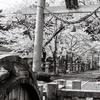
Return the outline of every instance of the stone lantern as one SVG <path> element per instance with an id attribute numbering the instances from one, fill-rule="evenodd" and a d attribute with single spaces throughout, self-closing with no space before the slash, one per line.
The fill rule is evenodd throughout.
<path id="1" fill-rule="evenodd" d="M 49 64 L 51 63 L 47 62 L 44 64 L 46 64 L 45 67 L 45 72 L 48 73 L 49 71 Z"/>
<path id="2" fill-rule="evenodd" d="M 70 31 L 71 32 L 76 32 L 76 28 L 75 25 L 72 25 Z"/>

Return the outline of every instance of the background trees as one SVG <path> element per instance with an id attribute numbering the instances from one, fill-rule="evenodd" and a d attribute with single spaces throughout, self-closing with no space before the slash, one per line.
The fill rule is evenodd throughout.
<path id="1" fill-rule="evenodd" d="M 91 55 L 91 51 L 99 52 L 100 45 L 99 44 L 100 39 L 99 38 L 100 31 L 99 26 L 100 28 L 100 22 L 99 13 L 95 11 L 95 13 L 88 18 L 83 20 L 84 21 L 79 21 L 79 23 L 75 23 L 75 24 L 64 23 L 64 21 L 65 19 L 65 22 L 69 21 L 75 21 L 82 18 L 83 17 L 88 15 L 86 14 L 77 14 L 73 13 L 63 14 L 58 14 L 57 16 L 62 19 L 62 21 L 56 18 L 52 15 L 50 14 L 46 14 L 45 17 L 44 31 L 43 46 L 45 48 L 47 56 L 45 57 L 54 57 L 54 56 L 56 52 L 56 56 L 60 56 L 65 54 L 66 53 L 71 52 L 79 56 L 84 60 Z M 19 52 L 25 55 L 33 51 L 34 49 L 34 38 L 36 19 L 36 15 L 22 15 L 22 12 L 21 12 L 24 7 L 29 7 L 31 8 L 36 7 L 37 1 L 37 0 L 32 1 L 30 0 L 23 0 L 22 4 L 13 5 L 13 7 L 1 12 L 0 25 L 1 26 L 0 33 L 0 45 L 11 49 L 14 51 L 12 52 Z M 63 6 L 65 5 L 65 1 L 63 0 L 58 0 L 60 1 L 54 0 L 46 0 L 46 6 Z M 89 1 L 83 0 L 79 0 L 79 4 L 86 4 L 84 5 L 91 4 L 98 4 L 99 2 L 99 0 L 87 0 Z M 76 29 L 76 31 L 75 32 L 71 32 L 71 28 L 73 25 Z M 44 44 L 49 43 L 46 45 Z"/>

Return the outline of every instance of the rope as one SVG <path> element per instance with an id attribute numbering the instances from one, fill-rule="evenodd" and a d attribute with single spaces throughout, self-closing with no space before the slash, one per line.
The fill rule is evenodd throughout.
<path id="1" fill-rule="evenodd" d="M 63 20 L 63 19 L 58 17 L 55 15 L 53 15 L 55 14 L 49 11 L 49 10 L 44 7 L 40 6 L 36 6 L 46 10 L 48 12 L 56 18 L 56 19 L 68 24 L 74 24 L 79 23 L 83 21 L 88 18 L 97 11 L 100 7 L 100 6 L 95 9 L 94 11 L 89 14 L 85 16 L 80 18 L 80 19 L 75 21 L 71 21 Z"/>

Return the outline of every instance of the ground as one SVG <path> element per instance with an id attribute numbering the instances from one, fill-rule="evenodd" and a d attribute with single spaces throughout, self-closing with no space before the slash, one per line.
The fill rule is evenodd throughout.
<path id="1" fill-rule="evenodd" d="M 67 74 L 63 75 L 65 74 L 55 75 L 53 73 L 51 77 L 52 81 L 56 80 L 56 83 L 58 79 L 65 79 L 66 81 L 66 87 L 63 88 L 70 89 L 72 88 L 72 81 L 75 80 L 81 80 L 81 90 L 100 90 L 100 81 L 95 82 L 97 81 L 95 79 L 100 77 L 100 70 L 90 70 L 92 71 L 88 71 L 76 73 Z M 43 85 L 43 91 L 46 91 L 47 89 L 47 84 L 46 83 L 42 81 L 43 82 L 38 82 Z M 93 100 L 93 98 L 88 98 L 87 96 L 86 100 Z"/>
<path id="2" fill-rule="evenodd" d="M 99 69 L 97 70 L 92 70 L 83 72 L 75 73 L 68 74 L 64 74 L 54 75 L 53 73 L 51 78 L 52 80 L 59 79 L 65 79 L 69 80 L 70 79 L 79 79 L 85 81 L 91 80 L 90 81 L 95 78 L 100 76 L 100 70 Z"/>
<path id="3" fill-rule="evenodd" d="M 75 80 L 81 80 L 81 89 L 86 90 L 100 90 L 100 80 L 99 82 L 100 78 L 100 70 L 90 70 L 92 71 L 87 71 L 78 73 L 74 73 L 62 75 L 63 74 L 57 75 L 52 75 L 51 79 L 54 80 L 61 79 L 65 79 L 66 81 L 66 83 L 67 89 L 72 88 L 71 84 L 72 86 L 72 81 Z"/>
<path id="4" fill-rule="evenodd" d="M 84 89 L 88 90 L 86 89 L 91 90 L 100 90 L 100 81 L 98 81 L 100 76 L 100 70 L 93 70 L 89 71 L 81 72 L 77 73 L 65 74 L 61 74 L 57 75 L 53 74 L 51 75 L 51 79 L 52 81 L 60 79 L 65 79 L 66 80 L 66 84 L 67 88 L 71 88 L 72 87 L 71 84 L 72 86 L 72 81 L 75 80 L 81 80 L 81 89 L 85 90 Z M 47 84 L 45 84 L 49 82 L 46 82 L 46 83 L 42 81 L 38 81 L 39 84 L 43 84 L 44 90 L 46 89 Z"/>

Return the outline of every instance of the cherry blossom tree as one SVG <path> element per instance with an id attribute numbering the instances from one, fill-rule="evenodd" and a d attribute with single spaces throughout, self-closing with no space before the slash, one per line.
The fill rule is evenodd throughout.
<path id="1" fill-rule="evenodd" d="M 45 15 L 44 34 L 43 45 L 43 47 L 45 47 L 47 53 L 47 57 L 52 56 L 55 50 L 55 46 L 54 46 L 56 37 L 57 35 L 57 55 L 61 55 L 60 51 L 65 52 L 72 52 L 84 58 L 86 58 L 87 53 L 89 56 L 91 49 L 94 49 L 99 52 L 99 39 L 96 39 L 98 36 L 100 23 L 97 23 L 100 21 L 98 16 L 100 15 L 95 11 L 93 12 L 94 13 L 88 15 L 86 14 L 77 14 L 77 18 L 76 15 L 76 14 L 71 13 L 65 14 L 61 14 L 56 17 L 53 14 Z M 4 28 L 0 30 L 0 39 L 2 43 L 0 45 L 11 49 L 15 52 L 28 53 L 32 52 L 34 49 L 34 38 L 36 19 L 36 15 L 22 15 L 22 13 L 21 12 L 24 7 L 29 7 L 31 8 L 36 7 L 37 3 L 37 0 L 32 1 L 30 0 L 23 0 L 22 4 L 12 5 L 14 6 L 2 12 L 1 15 L 5 17 L 0 18 L 0 25 Z M 63 6 L 65 5 L 65 1 L 63 0 L 46 0 L 46 6 Z M 77 26 L 77 31 L 72 33 L 70 30 L 71 25 L 69 24 L 75 24 L 76 28 Z M 92 0 L 88 2 L 85 0 L 79 0 L 79 2 L 87 4 L 91 4 L 95 1 L 93 0 Z M 87 18 L 89 26 L 85 26 L 84 24 Z M 86 29 L 91 26 L 91 30 Z M 96 40 L 97 41 L 93 41 L 94 36 Z M 93 30 L 93 34 L 90 33 L 92 32 L 89 32 Z M 56 24 L 55 19 L 57 19 L 57 23 Z M 83 31 L 83 29 L 84 25 L 85 27 Z M 95 3 L 98 3 L 96 0 Z M 96 15 L 96 19 L 95 17 Z M 78 18 L 78 22 L 77 20 Z M 50 38 L 51 36 L 51 40 Z M 92 41 L 91 39 L 92 37 Z"/>

